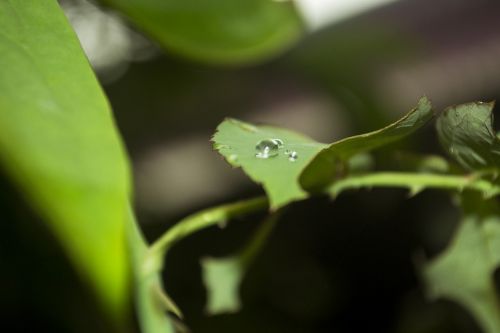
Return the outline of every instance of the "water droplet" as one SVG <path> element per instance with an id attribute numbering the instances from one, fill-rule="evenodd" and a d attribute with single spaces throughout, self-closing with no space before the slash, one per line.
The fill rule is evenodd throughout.
<path id="1" fill-rule="evenodd" d="M 298 159 L 298 155 L 296 151 L 292 151 L 290 152 L 289 152 L 288 156 L 288 160 L 292 162 L 296 161 Z"/>
<path id="2" fill-rule="evenodd" d="M 284 144 L 283 140 L 279 139 L 272 139 L 272 141 L 274 141 L 277 145 L 278 143 L 278 148 L 282 148 Z"/>
<path id="3" fill-rule="evenodd" d="M 284 154 L 288 156 L 288 154 L 289 156 L 292 151 L 287 149 L 286 149 L 284 153 Z"/>
<path id="4" fill-rule="evenodd" d="M 256 155 L 254 155 L 258 158 L 266 159 L 278 155 L 279 150 L 283 145 L 283 141 L 279 139 L 265 139 L 258 142 L 255 148 L 256 150 Z"/>

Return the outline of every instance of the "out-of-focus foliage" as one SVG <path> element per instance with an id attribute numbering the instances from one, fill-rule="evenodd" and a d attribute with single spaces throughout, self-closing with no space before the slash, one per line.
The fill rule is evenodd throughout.
<path id="1" fill-rule="evenodd" d="M 185 0 L 101 0 L 106 4 L 120 11 L 137 26 L 145 31 L 169 50 L 191 58 L 214 63 L 232 64 L 250 62 L 269 57 L 277 53 L 300 37 L 303 31 L 303 25 L 292 1 L 254 0 L 211 0 L 207 1 Z"/>
<path id="2" fill-rule="evenodd" d="M 500 217 L 497 201 L 485 200 L 479 195 L 475 193 L 466 193 L 463 197 L 463 218 L 448 248 L 439 257 L 427 264 L 422 271 L 427 283 L 430 296 L 434 298 L 443 297 L 457 302 L 473 314 L 475 319 L 480 323 L 485 332 L 491 333 L 500 332 L 500 302 L 493 278 L 494 271 L 500 264 Z"/>
<path id="3" fill-rule="evenodd" d="M 47 223 L 83 277 L 88 280 L 104 305 L 117 319 L 124 320 L 128 306 L 129 290 L 128 256 L 124 229 L 129 195 L 129 174 L 127 160 L 106 99 L 81 49 L 77 39 L 56 1 L 31 1 L 1 1 L 0 6 L 0 158 L 3 167 Z"/>
<path id="4" fill-rule="evenodd" d="M 437 128 L 440 140 L 442 144 L 449 154 L 452 157 L 463 167 L 469 170 L 488 169 L 496 169 L 500 168 L 500 141 L 493 129 L 493 116 L 492 112 L 494 103 L 487 103 L 477 102 L 448 107 L 438 119 L 437 124 Z"/>
<path id="5" fill-rule="evenodd" d="M 428 282 L 430 292 L 432 296 L 449 298 L 459 303 L 470 311 L 479 322 L 485 331 L 491 333 L 500 331 L 500 300 L 493 279 L 493 273 L 500 264 L 500 225 L 498 201 L 488 200 L 483 196 L 467 194 L 462 195 L 464 216 L 452 242 L 443 254 L 424 268 L 424 274 Z M 441 143 L 447 152 L 463 167 L 470 170 L 478 170 L 491 169 L 495 175 L 500 165 L 500 144 L 493 130 L 493 103 L 476 102 L 449 107 L 439 116 L 436 126 Z M 478 178 L 480 174 L 472 176 Z"/>
<path id="6" fill-rule="evenodd" d="M 241 307 L 241 303 L 239 295 L 239 290 L 241 282 L 243 278 L 243 272 L 241 259 L 237 256 L 233 256 L 226 258 L 204 258 L 201 262 L 203 273 L 203 277 L 204 283 L 207 289 L 207 296 L 208 300 L 206 310 L 209 314 L 228 313 L 239 311 Z"/>

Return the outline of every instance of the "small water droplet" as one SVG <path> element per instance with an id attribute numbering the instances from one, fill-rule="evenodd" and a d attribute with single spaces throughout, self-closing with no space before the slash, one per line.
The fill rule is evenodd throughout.
<path id="1" fill-rule="evenodd" d="M 288 154 L 289 156 L 292 151 L 287 149 L 286 149 L 284 153 L 284 154 L 288 156 Z"/>
<path id="2" fill-rule="evenodd" d="M 298 159 L 298 155 L 296 151 L 291 151 L 288 155 L 288 160 L 292 162 L 294 162 Z"/>
<path id="3" fill-rule="evenodd" d="M 279 150 L 283 145 L 283 141 L 279 139 L 265 139 L 258 142 L 255 148 L 256 150 L 256 155 L 254 155 L 258 158 L 266 159 L 278 155 Z"/>

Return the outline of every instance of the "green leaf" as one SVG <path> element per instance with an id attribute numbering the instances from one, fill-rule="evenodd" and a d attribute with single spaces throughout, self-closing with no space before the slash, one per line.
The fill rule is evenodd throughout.
<path id="1" fill-rule="evenodd" d="M 427 284 L 429 295 L 434 298 L 444 297 L 460 304 L 473 314 L 485 332 L 492 333 L 500 332 L 500 301 L 494 284 L 493 277 L 494 270 L 500 265 L 500 217 L 497 202 L 492 200 L 486 202 L 478 195 L 468 195 L 464 204 L 464 217 L 450 245 L 440 256 L 423 267 L 423 274 Z"/>
<path id="2" fill-rule="evenodd" d="M 126 217 L 130 185 L 127 159 L 115 126 L 108 103 L 81 49 L 76 37 L 55 0 L 0 1 L 0 161 L 2 166 L 54 233 L 85 280 L 91 283 L 104 305 L 117 317 L 123 317 L 128 306 L 129 292 L 129 271 L 124 228 Z"/>
<path id="3" fill-rule="evenodd" d="M 299 38 L 302 33 L 303 27 L 299 16 L 292 2 L 281 2 L 269 0 L 206 0 L 202 1 L 190 0 L 102 0 L 108 5 L 124 13 L 132 22 L 145 31 L 169 50 L 194 59 L 215 63 L 242 63 L 256 61 L 276 54 Z"/>
<path id="4" fill-rule="evenodd" d="M 262 184 L 269 197 L 271 209 L 276 209 L 293 201 L 304 199 L 309 195 L 299 186 L 298 178 L 303 169 L 314 157 L 320 151 L 326 146 L 302 135 L 288 130 L 267 126 L 256 126 L 233 119 L 227 119 L 218 126 L 215 134 L 212 139 L 214 146 L 226 159 L 231 165 L 242 168 L 249 177 L 258 183 Z M 256 146 L 264 140 L 281 140 L 282 146 L 275 151 L 276 155 L 268 158 L 258 158 Z M 295 152 L 297 157 L 293 162 L 287 153 Z"/>
<path id="5" fill-rule="evenodd" d="M 497 169 L 500 167 L 500 140 L 496 135 L 493 129 L 493 111 L 494 103 L 489 103 L 475 102 L 449 107 L 438 118 L 436 126 L 440 142 L 447 152 L 463 167 L 469 170 L 484 169 L 492 168 Z"/>
<path id="6" fill-rule="evenodd" d="M 133 264 L 134 281 L 135 289 L 135 302 L 140 326 L 143 333 L 174 333 L 173 323 L 169 319 L 166 311 L 172 308 L 165 305 L 162 299 L 164 296 L 162 282 L 160 272 L 148 272 L 145 275 L 143 270 L 148 249 L 148 245 L 144 239 L 135 220 L 132 212 L 130 212 L 127 227 L 128 242 Z"/>
<path id="7" fill-rule="evenodd" d="M 239 295 L 239 290 L 244 274 L 244 270 L 240 258 L 236 256 L 224 258 L 205 258 L 201 260 L 203 281 L 207 290 L 207 301 L 206 312 L 210 314 L 232 313 L 239 311 L 241 307 L 241 303 Z"/>
<path id="8" fill-rule="evenodd" d="M 400 140 L 416 131 L 427 123 L 433 116 L 431 104 L 427 98 L 422 97 L 419 101 L 417 106 L 401 119 L 381 129 L 371 132 L 346 138 L 338 141 L 324 148 L 305 169 L 300 177 L 300 182 L 305 189 L 319 189 L 330 183 L 348 170 L 344 170 L 349 159 L 356 154 L 364 153 L 396 141 Z"/>

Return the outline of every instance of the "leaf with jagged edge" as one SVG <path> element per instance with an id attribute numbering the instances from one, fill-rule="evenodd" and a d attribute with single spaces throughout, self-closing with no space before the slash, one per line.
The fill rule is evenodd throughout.
<path id="1" fill-rule="evenodd" d="M 448 248 L 439 256 L 430 262 L 423 265 L 422 272 L 427 285 L 429 296 L 433 298 L 446 298 L 458 303 L 471 312 L 486 333 L 500 333 L 500 301 L 499 294 L 495 287 L 493 276 L 495 270 L 500 264 L 500 219 L 498 203 L 493 200 L 485 200 L 476 193 L 471 193 L 464 194 L 463 203 L 464 216 Z"/>
<path id="2" fill-rule="evenodd" d="M 305 136 L 289 130 L 268 126 L 256 126 L 233 119 L 227 119 L 218 126 L 212 139 L 215 148 L 231 165 L 242 168 L 249 177 L 256 182 L 262 184 L 269 197 L 271 209 L 276 209 L 293 201 L 300 200 L 308 197 L 308 193 L 299 186 L 298 178 L 303 169 L 326 145 L 317 142 Z M 281 140 L 282 144 L 278 150 L 276 155 L 268 158 L 258 158 L 256 147 L 262 140 Z M 295 152 L 297 158 L 291 162 L 290 152 Z"/>
<path id="3" fill-rule="evenodd" d="M 349 170 L 343 170 L 347 165 L 347 161 L 354 155 L 367 152 L 402 139 L 418 130 L 432 119 L 434 115 L 430 101 L 426 97 L 422 97 L 419 101 L 417 107 L 412 110 L 399 120 L 379 130 L 346 138 L 333 143 L 322 150 L 304 170 L 300 176 L 300 182 L 303 188 L 310 190 L 321 189 L 335 180 L 340 174 L 347 173 Z"/>
<path id="4" fill-rule="evenodd" d="M 494 103 L 473 102 L 449 107 L 437 118 L 436 126 L 440 142 L 447 152 L 463 167 L 469 170 L 492 169 L 500 169 L 500 140 L 497 136 L 493 128 L 493 111 Z"/>
<path id="5" fill-rule="evenodd" d="M 239 289 L 243 278 L 244 270 L 240 259 L 237 255 L 225 258 L 203 258 L 201 262 L 203 275 L 202 275 L 204 284 L 207 290 L 207 303 L 205 311 L 209 314 L 233 313 L 239 311 L 241 307 L 241 303 L 239 295 Z"/>
<path id="6" fill-rule="evenodd" d="M 328 145 L 317 142 L 300 134 L 287 130 L 269 126 L 256 126 L 233 119 L 228 119 L 219 125 L 213 139 L 215 149 L 224 156 L 229 163 L 236 167 L 241 167 L 249 177 L 258 183 L 261 183 L 269 196 L 272 209 L 276 209 L 293 201 L 299 200 L 309 197 L 304 188 L 323 187 L 327 185 L 335 178 L 338 166 L 348 166 L 348 161 L 352 157 L 401 139 L 417 130 L 428 122 L 433 116 L 431 105 L 427 98 L 423 97 L 416 108 L 396 122 L 380 130 L 347 138 Z M 264 159 L 256 157 L 256 146 L 261 140 L 270 140 L 277 139 L 283 141 L 283 146 L 276 156 Z M 290 162 L 287 152 L 295 151 L 298 157 L 294 162 Z"/>

